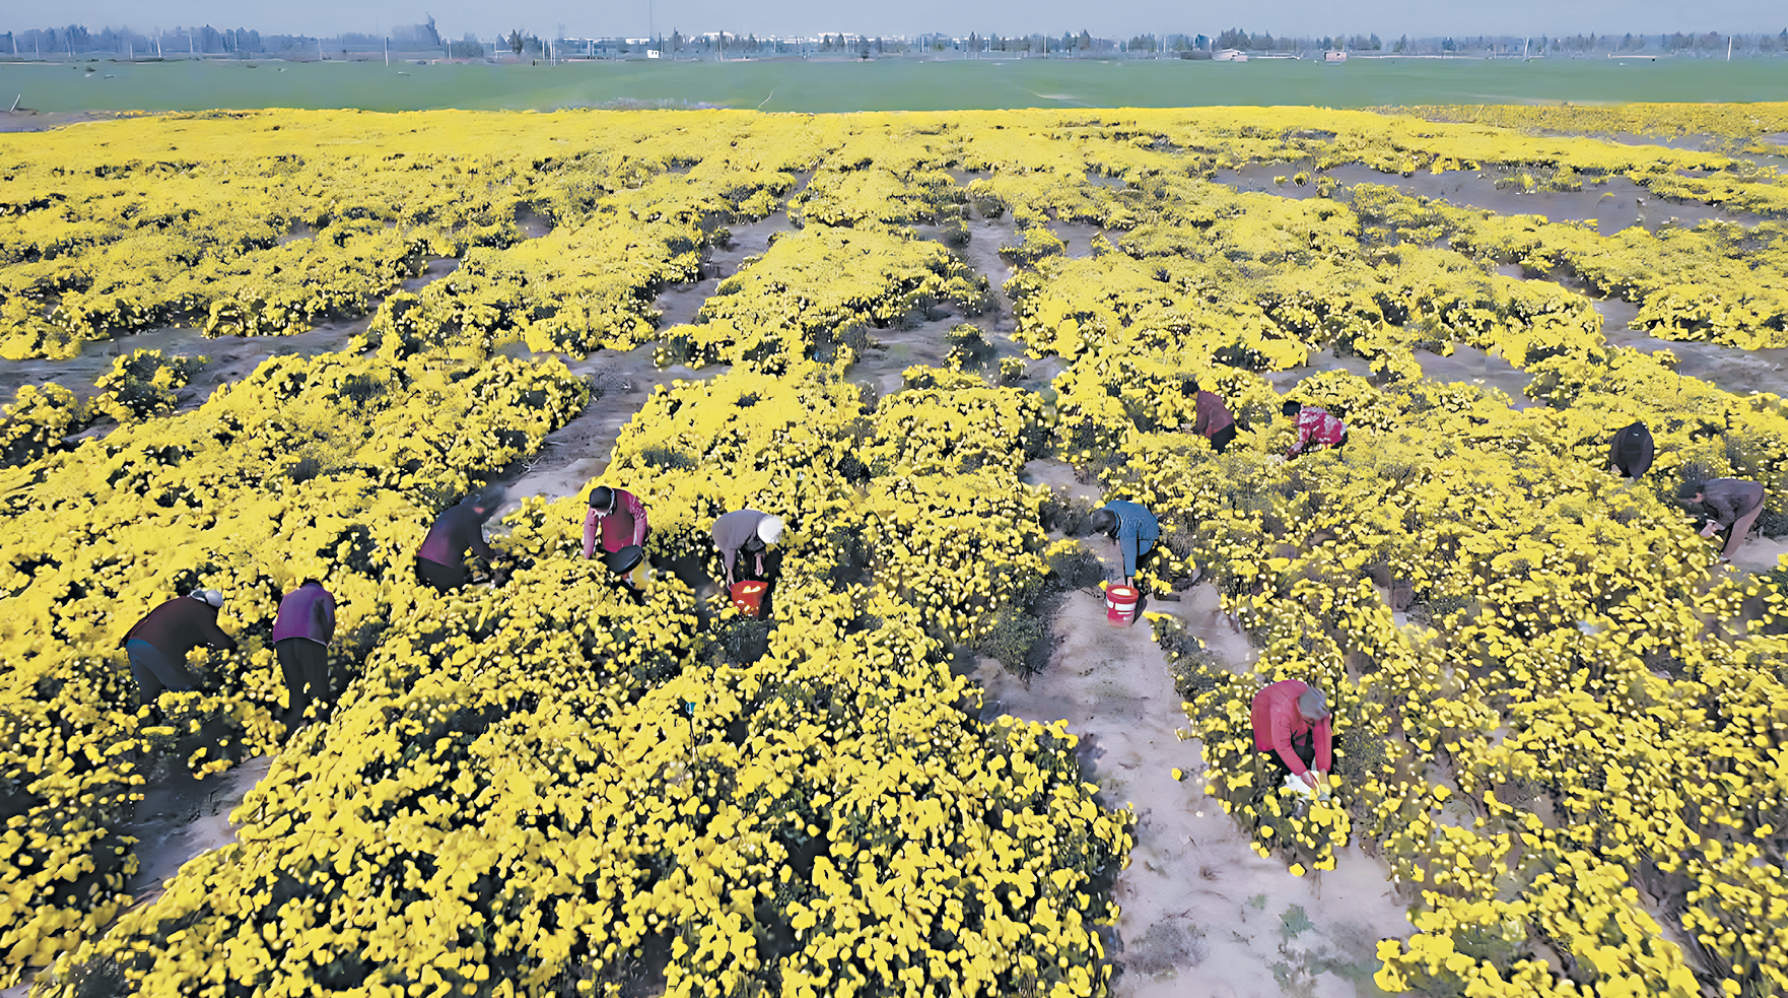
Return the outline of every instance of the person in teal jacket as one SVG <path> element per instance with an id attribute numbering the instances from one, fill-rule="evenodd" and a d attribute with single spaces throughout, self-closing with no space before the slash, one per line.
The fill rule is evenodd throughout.
<path id="1" fill-rule="evenodd" d="M 1139 558 L 1150 551 L 1159 538 L 1159 528 L 1157 518 L 1140 504 L 1114 499 L 1092 514 L 1092 526 L 1095 531 L 1104 533 L 1117 541 L 1123 560 L 1123 584 L 1132 586 Z"/>

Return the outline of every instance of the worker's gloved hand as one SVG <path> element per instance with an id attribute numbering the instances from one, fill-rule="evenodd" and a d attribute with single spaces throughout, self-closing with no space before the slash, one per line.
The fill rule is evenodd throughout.
<path id="1" fill-rule="evenodd" d="M 1700 531 L 1700 535 L 1704 538 L 1712 538 L 1720 529 L 1718 523 L 1709 523 Z"/>

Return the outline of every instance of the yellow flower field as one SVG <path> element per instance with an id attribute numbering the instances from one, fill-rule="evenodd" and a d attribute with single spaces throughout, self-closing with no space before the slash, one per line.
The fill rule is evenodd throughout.
<path id="1" fill-rule="evenodd" d="M 1067 727 L 980 716 L 980 690 L 948 664 L 1032 609 L 1065 548 L 1044 529 L 1048 490 L 1020 478 L 1026 462 L 1052 456 L 1160 515 L 1163 541 L 1137 582 L 1158 595 L 1203 576 L 1262 653 L 1252 673 L 1232 672 L 1170 616 L 1155 619 L 1208 767 L 1180 790 L 1213 797 L 1290 876 L 1320 875 L 1350 841 L 1383 859 L 1418 931 L 1379 944 L 1379 988 L 1470 995 L 1772 995 L 1788 990 L 1788 613 L 1783 578 L 1724 570 L 1670 499 L 1682 474 L 1737 475 L 1767 485 L 1766 527 L 1788 525 L 1788 410 L 1777 395 L 1737 395 L 1673 371 L 1674 356 L 1610 345 L 1596 299 L 1625 298 L 1650 336 L 1746 349 L 1788 346 L 1788 181 L 1749 159 L 1788 110 L 1763 105 L 1570 114 L 1446 107 L 1371 114 L 1300 108 L 776 116 L 720 111 L 523 114 L 276 112 L 163 116 L 0 138 L 0 357 L 74 358 L 85 343 L 176 324 L 212 337 L 275 336 L 365 318 L 345 350 L 273 358 L 196 406 L 180 405 L 200 358 L 125 349 L 98 383 L 27 385 L 0 416 L 0 985 L 36 977 L 35 995 L 608 995 L 650 972 L 675 996 L 1092 995 L 1109 992 L 1113 878 L 1127 861 L 1134 816 L 1096 800 Z M 591 403 L 591 387 L 556 359 L 650 345 L 659 363 L 725 371 L 657 387 L 619 434 L 602 478 L 649 506 L 648 558 L 720 570 L 708 533 L 717 515 L 749 506 L 788 521 L 771 621 L 752 623 L 660 570 L 637 606 L 580 554 L 582 497 L 529 498 L 499 525 L 507 580 L 442 596 L 415 581 L 410 558 L 435 513 L 529 457 Z M 265 752 L 273 769 L 236 812 L 239 841 L 193 859 L 154 901 L 132 907 L 127 809 L 158 762 L 213 773 Z M 1624 229 L 1456 207 L 1399 188 L 1406 176 L 1460 170 L 1537 177 L 1559 191 L 1625 178 L 1653 194 L 1755 212 L 1761 221 Z M 197 656 L 202 692 L 163 695 L 164 725 L 136 706 L 120 637 L 153 604 L 198 587 L 222 589 L 238 651 Z M 1337 707 L 1337 780 L 1330 799 L 1300 809 L 1252 751 L 1251 693 L 1280 677 L 1321 682 Z M 279 594 L 313 574 L 345 601 L 331 662 L 349 681 L 334 716 L 286 733 L 270 632 Z M 1364 360 L 1372 376 L 1307 371 L 1289 390 L 1349 423 L 1349 448 L 1290 461 L 1276 382 L 1321 351 Z M 689 324 L 663 323 L 655 298 L 698 277 L 732 229 L 774 216 L 791 227 L 721 280 Z M 949 354 L 880 396 L 853 375 L 878 335 L 947 338 Z M 1465 345 L 1523 371 L 1527 398 L 1423 378 L 1423 362 Z M 1659 460 L 1638 484 L 1607 470 L 1609 435 L 1639 418 L 1656 434 Z M 1061 371 L 1046 389 L 981 351 L 1003 298 L 1018 348 Z M 1225 456 L 1191 434 L 1193 382 L 1226 398 L 1240 431 Z M 1253 163 L 1314 177 L 1308 198 L 1236 191 L 1219 172 Z M 961 245 L 969 222 L 1008 225 L 1011 274 L 978 274 Z M 1586 129 L 1722 136 L 1720 153 L 1604 141 Z M 403 290 L 438 257 L 459 261 L 447 278 Z M 1342 164 L 1379 170 L 1383 183 L 1338 184 Z"/>

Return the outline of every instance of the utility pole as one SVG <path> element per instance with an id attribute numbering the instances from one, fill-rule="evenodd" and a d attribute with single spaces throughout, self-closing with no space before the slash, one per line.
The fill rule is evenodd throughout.
<path id="1" fill-rule="evenodd" d="M 1729 40 L 1728 51 L 1726 61 L 1730 62 L 1731 60 L 1733 48 L 1734 36 L 1729 35 Z"/>
<path id="2" fill-rule="evenodd" d="M 384 40 L 384 54 L 386 67 L 390 67 L 389 43 L 389 39 L 387 36 Z"/>

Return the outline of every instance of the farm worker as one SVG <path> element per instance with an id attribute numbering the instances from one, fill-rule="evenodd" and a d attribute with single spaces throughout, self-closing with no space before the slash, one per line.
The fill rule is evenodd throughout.
<path id="1" fill-rule="evenodd" d="M 715 521 L 712 530 L 715 545 L 719 551 L 727 587 L 731 588 L 735 578 L 734 562 L 741 553 L 755 554 L 756 577 L 760 579 L 764 576 L 763 554 L 767 547 L 779 543 L 785 529 L 784 521 L 774 516 L 751 509 L 745 509 L 724 514 Z"/>
<path id="2" fill-rule="evenodd" d="M 328 674 L 327 648 L 335 629 L 335 599 L 319 580 L 310 577 L 282 598 L 272 632 L 275 652 L 283 674 L 288 696 L 287 732 L 294 731 L 310 702 L 325 704 L 331 700 L 332 689 Z"/>
<path id="3" fill-rule="evenodd" d="M 1091 523 L 1094 530 L 1103 533 L 1117 541 L 1123 561 L 1123 584 L 1132 586 L 1139 558 L 1148 553 L 1159 538 L 1159 528 L 1157 518 L 1140 504 L 1114 499 L 1092 514 Z"/>
<path id="4" fill-rule="evenodd" d="M 1654 457 L 1654 442 L 1646 423 L 1639 421 L 1623 428 L 1614 435 L 1610 451 L 1610 467 L 1619 475 L 1636 480 L 1642 476 L 1651 465 Z"/>
<path id="5" fill-rule="evenodd" d="M 1678 502 L 1692 509 L 1696 506 L 1707 521 L 1700 531 L 1701 537 L 1710 538 L 1723 528 L 1729 532 L 1721 553 L 1721 561 L 1730 561 L 1732 555 L 1741 545 L 1762 510 L 1765 493 L 1764 485 L 1756 482 L 1729 478 L 1718 478 L 1710 480 L 1686 482 L 1678 491 Z"/>
<path id="6" fill-rule="evenodd" d="M 470 577 L 463 560 L 467 551 L 487 560 L 492 557 L 492 550 L 484 540 L 482 526 L 501 502 L 501 493 L 472 495 L 440 514 L 430 529 L 417 553 L 416 564 L 419 577 L 442 594 L 465 584 Z"/>
<path id="7" fill-rule="evenodd" d="M 201 644 L 214 649 L 233 650 L 237 642 L 218 627 L 216 620 L 224 596 L 216 589 L 194 590 L 188 596 L 171 599 L 154 608 L 132 627 L 122 642 L 128 655 L 132 674 L 139 687 L 141 704 L 154 704 L 164 689 L 182 692 L 194 690 L 198 682 L 185 667 L 185 659 L 192 648 Z"/>
<path id="8" fill-rule="evenodd" d="M 1297 680 L 1285 680 L 1268 685 L 1254 696 L 1250 710 L 1255 748 L 1282 764 L 1312 788 L 1318 787 L 1321 776 L 1329 771 L 1332 760 L 1332 714 L 1321 691 Z"/>
<path id="9" fill-rule="evenodd" d="M 629 491 L 598 486 L 588 495 L 588 510 L 584 523 L 583 555 L 585 559 L 593 558 L 599 534 L 602 550 L 608 555 L 632 546 L 643 547 L 649 528 L 645 506 Z"/>
<path id="10" fill-rule="evenodd" d="M 1288 460 L 1315 446 L 1339 450 L 1347 441 L 1347 429 L 1343 422 L 1323 408 L 1301 404 L 1295 401 L 1286 401 L 1282 407 L 1282 414 L 1288 417 L 1294 417 L 1297 437 L 1285 456 Z"/>
<path id="11" fill-rule="evenodd" d="M 1193 432 L 1206 437 L 1215 453 L 1222 454 L 1236 435 L 1235 419 L 1221 397 L 1209 391 L 1201 390 L 1195 382 L 1183 383 L 1183 388 L 1195 394 L 1195 416 Z"/>

